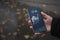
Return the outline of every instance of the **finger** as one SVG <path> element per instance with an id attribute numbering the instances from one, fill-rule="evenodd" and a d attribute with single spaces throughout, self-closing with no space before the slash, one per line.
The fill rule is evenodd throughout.
<path id="1" fill-rule="evenodd" d="M 28 24 L 30 29 L 33 29 L 32 23 L 30 19 L 28 22 Z"/>
<path id="2" fill-rule="evenodd" d="M 31 20 L 29 20 L 28 23 L 29 26 L 33 25 L 32 24 Z"/>
<path id="3" fill-rule="evenodd" d="M 33 29 L 33 26 L 30 26 L 30 29 Z"/>
<path id="4" fill-rule="evenodd" d="M 48 17 L 48 15 L 46 13 L 42 12 L 41 11 L 42 16 L 47 19 Z"/>
<path id="5" fill-rule="evenodd" d="M 28 20 L 28 23 L 31 23 L 31 20 Z"/>
<path id="6" fill-rule="evenodd" d="M 44 23 L 46 23 L 48 19 L 43 19 Z"/>
<path id="7" fill-rule="evenodd" d="M 36 35 L 40 35 L 42 33 L 33 33 Z"/>

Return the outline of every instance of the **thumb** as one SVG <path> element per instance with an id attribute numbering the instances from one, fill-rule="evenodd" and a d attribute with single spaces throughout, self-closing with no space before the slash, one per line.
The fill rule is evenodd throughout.
<path id="1" fill-rule="evenodd" d="M 41 11 L 42 16 L 47 19 L 49 17 L 46 13 L 42 12 Z"/>

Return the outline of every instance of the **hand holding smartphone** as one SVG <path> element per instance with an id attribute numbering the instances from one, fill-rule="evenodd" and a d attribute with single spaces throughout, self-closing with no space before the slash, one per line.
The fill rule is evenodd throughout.
<path id="1" fill-rule="evenodd" d="M 41 9 L 38 7 L 31 7 L 29 8 L 28 9 L 28 13 L 29 17 L 32 22 L 33 30 L 33 32 L 37 33 L 41 32 L 45 32 L 47 30 L 45 24 L 43 20 L 43 18 L 41 14 Z"/>

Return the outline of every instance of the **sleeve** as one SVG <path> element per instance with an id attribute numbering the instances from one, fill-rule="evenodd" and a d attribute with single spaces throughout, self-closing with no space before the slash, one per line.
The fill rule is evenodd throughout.
<path id="1" fill-rule="evenodd" d="M 53 18 L 53 20 L 51 26 L 51 33 L 52 35 L 60 38 L 60 18 Z"/>

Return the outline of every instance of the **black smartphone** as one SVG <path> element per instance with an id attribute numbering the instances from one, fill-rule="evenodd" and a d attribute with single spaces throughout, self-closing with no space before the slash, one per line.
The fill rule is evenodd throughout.
<path id="1" fill-rule="evenodd" d="M 39 32 L 45 32 L 46 31 L 46 27 L 44 22 L 43 19 L 42 15 L 41 14 L 41 9 L 38 7 L 31 7 L 29 8 L 28 9 L 28 15 L 30 19 L 31 20 L 33 25 L 32 24 L 33 28 L 33 32 L 36 32 L 34 33 Z"/>

